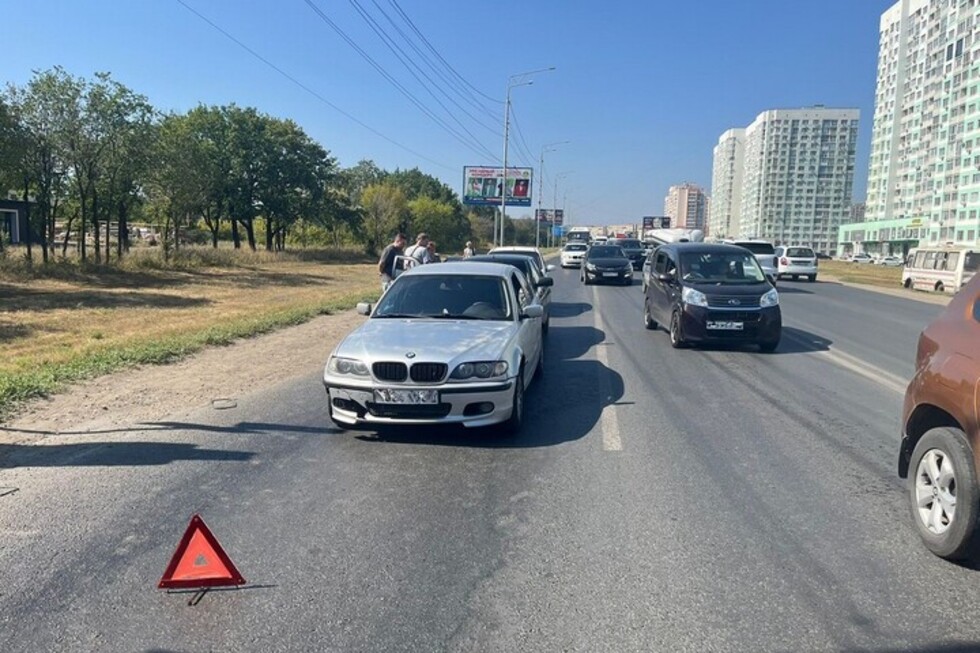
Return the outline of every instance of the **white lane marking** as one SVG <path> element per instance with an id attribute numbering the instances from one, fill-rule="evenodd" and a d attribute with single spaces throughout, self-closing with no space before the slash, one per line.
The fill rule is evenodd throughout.
<path id="1" fill-rule="evenodd" d="M 907 385 L 906 381 L 897 375 L 890 373 L 859 358 L 838 350 L 829 349 L 820 351 L 812 352 L 817 356 L 825 359 L 829 362 L 866 378 L 896 393 L 904 395 Z M 808 347 L 810 344 L 802 338 L 785 334 L 784 337 Z"/>
<path id="2" fill-rule="evenodd" d="M 623 449 L 617 413 L 612 403 L 612 391 L 607 373 L 600 373 L 599 385 L 600 401 L 600 428 L 602 437 L 603 451 L 619 451 Z M 604 322 L 601 315 L 601 304 L 595 285 L 592 289 L 595 328 L 601 332 L 606 333 Z M 606 368 L 611 370 L 607 349 L 605 343 L 600 343 L 595 346 L 597 360 Z"/>

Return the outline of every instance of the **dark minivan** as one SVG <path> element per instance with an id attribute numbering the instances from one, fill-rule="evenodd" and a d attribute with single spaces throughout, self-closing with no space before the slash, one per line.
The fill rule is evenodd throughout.
<path id="1" fill-rule="evenodd" d="M 671 345 L 676 348 L 700 342 L 748 342 L 757 344 L 763 352 L 772 352 L 778 347 L 781 335 L 781 315 L 778 292 L 767 278 L 752 252 L 734 245 L 695 243 L 670 243 L 657 248 L 644 300 L 643 318 L 646 329 L 656 329 L 659 322 L 668 326 Z"/>
<path id="2" fill-rule="evenodd" d="M 635 270 L 641 269 L 646 256 L 646 247 L 640 240 L 633 238 L 610 238 L 606 244 L 619 246 L 623 251 L 627 258 L 629 258 Z"/>

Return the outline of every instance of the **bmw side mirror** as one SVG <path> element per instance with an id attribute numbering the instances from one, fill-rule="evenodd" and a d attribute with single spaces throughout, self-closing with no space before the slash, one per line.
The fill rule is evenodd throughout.
<path id="1" fill-rule="evenodd" d="M 522 318 L 539 318 L 543 317 L 544 309 L 541 305 L 537 304 L 533 304 L 524 308 L 522 312 Z"/>
<path id="2" fill-rule="evenodd" d="M 554 279 L 550 277 L 542 277 L 535 283 L 536 287 L 550 287 L 554 285 Z"/>
<path id="3" fill-rule="evenodd" d="M 365 302 L 359 302 L 356 307 L 357 312 L 358 314 L 367 316 L 371 314 L 372 308 L 371 303 Z"/>

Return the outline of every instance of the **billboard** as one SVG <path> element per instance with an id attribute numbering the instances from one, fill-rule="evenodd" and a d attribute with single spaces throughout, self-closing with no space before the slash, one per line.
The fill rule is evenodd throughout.
<path id="1" fill-rule="evenodd" d="M 563 225 L 563 209 L 555 209 L 553 212 L 554 217 L 553 218 L 553 224 L 558 225 Z"/>
<path id="2" fill-rule="evenodd" d="M 464 166 L 463 203 L 467 205 L 486 206 L 500 206 L 504 174 L 504 168 L 497 167 Z M 531 198 L 532 192 L 531 185 L 533 173 L 532 168 L 516 167 L 507 167 L 507 206 L 531 206 Z"/>
<path id="3" fill-rule="evenodd" d="M 649 230 L 655 228 L 655 216 L 644 216 L 642 219 L 642 226 L 643 230 Z"/>
<path id="4" fill-rule="evenodd" d="M 549 223 L 553 221 L 552 211 L 547 209 L 536 209 L 535 213 L 535 217 L 537 222 L 547 222 Z"/>

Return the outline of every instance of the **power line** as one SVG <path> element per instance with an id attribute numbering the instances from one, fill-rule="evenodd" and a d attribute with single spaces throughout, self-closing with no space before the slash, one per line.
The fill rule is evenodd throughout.
<path id="1" fill-rule="evenodd" d="M 368 25 L 429 95 L 460 127 L 468 135 L 476 142 L 482 144 L 479 140 L 433 92 L 429 86 L 430 85 L 438 91 L 467 116 L 477 124 L 494 134 L 493 128 L 474 116 L 433 80 L 370 14 L 361 5 L 357 0 L 350 0 L 350 3 Z M 420 73 L 426 80 L 424 81 L 419 75 Z"/>
<path id="2" fill-rule="evenodd" d="M 395 19 L 379 4 L 378 0 L 372 0 L 372 3 L 416 54 L 424 61 L 436 76 L 443 79 L 450 88 L 458 94 L 460 98 L 467 102 L 474 108 L 492 120 L 496 120 L 497 116 L 484 105 L 468 88 L 452 75 L 447 75 L 443 69 L 424 51 L 417 45 L 410 35 L 406 34 Z M 499 137 L 503 136 L 498 132 L 494 132 Z M 477 119 L 467 112 L 470 118 Z"/>
<path id="3" fill-rule="evenodd" d="M 336 105 L 258 53 L 182 0 L 174 0 L 179 4 L 227 38 L 282 76 L 312 96 L 353 122 L 386 141 L 407 152 L 439 167 L 449 170 L 457 170 L 457 168 L 437 161 L 399 142 L 377 130 Z"/>
<path id="4" fill-rule="evenodd" d="M 458 79 L 464 84 L 478 94 L 488 100 L 500 104 L 504 104 L 504 101 L 492 97 L 484 93 L 474 86 L 460 74 L 449 63 L 428 40 L 424 35 L 415 25 L 396 0 L 389 0 L 389 2 L 403 18 L 410 27 L 419 37 L 428 48 L 453 74 Z"/>
<path id="5" fill-rule="evenodd" d="M 530 151 L 519 124 L 516 113 L 514 110 L 513 105 L 511 105 L 510 111 L 518 137 L 515 141 L 515 144 L 520 153 L 525 157 L 525 164 L 531 166 L 533 165 L 529 162 L 534 160 L 534 158 Z"/>
<path id="6" fill-rule="evenodd" d="M 348 35 L 317 6 L 313 0 L 303 0 L 307 5 L 333 30 L 383 77 L 404 95 L 424 114 L 444 130 L 470 149 L 482 156 L 486 154 L 492 157 L 492 155 L 488 150 L 484 153 L 480 149 L 487 149 L 478 143 L 470 142 L 463 136 L 430 110 L 403 85 L 390 74 Z"/>

